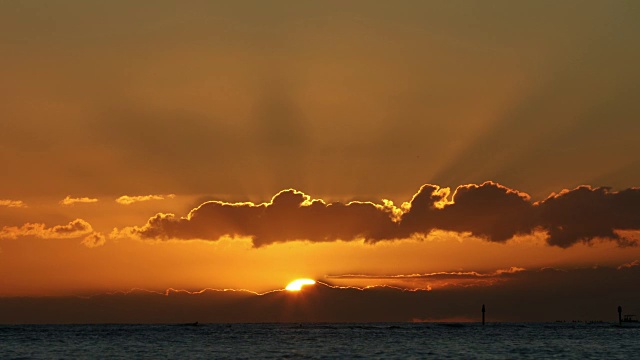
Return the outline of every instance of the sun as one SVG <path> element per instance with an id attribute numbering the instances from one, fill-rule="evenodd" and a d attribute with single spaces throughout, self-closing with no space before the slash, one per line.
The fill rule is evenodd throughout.
<path id="1" fill-rule="evenodd" d="M 296 279 L 290 283 L 286 286 L 285 290 L 290 291 L 300 291 L 304 285 L 313 285 L 317 282 L 316 281 L 311 279 Z"/>

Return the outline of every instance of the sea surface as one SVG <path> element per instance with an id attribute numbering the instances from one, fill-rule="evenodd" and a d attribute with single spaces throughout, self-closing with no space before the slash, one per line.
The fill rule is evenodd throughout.
<path id="1" fill-rule="evenodd" d="M 640 358 L 640 328 L 620 328 L 608 323 L 492 323 L 485 326 L 473 323 L 382 323 L 342 324 L 323 323 L 315 324 L 253 324 L 143 325 L 0 325 L 0 359 L 93 359 L 98 358 L 121 359 L 184 359 L 323 358 L 446 359 L 636 359 Z"/>

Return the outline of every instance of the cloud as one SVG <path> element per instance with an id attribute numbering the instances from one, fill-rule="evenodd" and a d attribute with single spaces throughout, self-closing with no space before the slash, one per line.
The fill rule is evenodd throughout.
<path id="1" fill-rule="evenodd" d="M 207 289 L 199 291 L 170 290 L 157 292 L 139 290 L 85 297 L 0 298 L 0 323 L 184 323 L 196 321 L 203 323 L 260 322 L 404 322 L 416 319 L 429 319 L 433 321 L 445 321 L 449 319 L 466 319 L 479 322 L 481 305 L 486 304 L 488 321 L 523 321 L 592 320 L 615 321 L 617 315 L 616 308 L 620 303 L 629 314 L 639 310 L 640 291 L 631 285 L 640 282 L 640 266 L 618 268 L 608 267 L 570 269 L 547 269 L 508 271 L 510 280 L 469 287 L 448 287 L 429 291 L 422 289 L 406 289 L 384 286 L 362 288 L 337 286 L 320 282 L 313 286 L 306 286 L 299 294 L 278 290 L 260 294 L 244 290 Z"/>
<path id="2" fill-rule="evenodd" d="M 277 193 L 269 203 L 256 204 L 250 203 L 229 203 L 218 201 L 206 202 L 190 212 L 186 218 L 177 218 L 172 214 L 158 214 L 150 219 L 145 226 L 125 229 L 124 233 L 145 238 L 170 239 L 201 239 L 216 240 L 225 235 L 247 236 L 252 237 L 255 247 L 284 241 L 305 240 L 320 242 L 324 241 L 365 239 L 369 243 L 392 237 L 397 231 L 397 225 L 391 218 L 392 210 L 389 205 L 380 205 L 369 202 L 327 203 L 321 200 L 312 200 L 307 194 L 291 189 Z"/>
<path id="3" fill-rule="evenodd" d="M 92 232 L 84 238 L 80 243 L 90 248 L 93 248 L 103 246 L 106 242 L 106 237 L 101 233 L 96 232 Z"/>
<path id="4" fill-rule="evenodd" d="M 577 242 L 588 242 L 595 238 L 603 238 L 615 240 L 621 245 L 631 245 L 635 243 L 632 239 L 627 238 L 614 230 L 640 230 L 640 188 L 630 188 L 617 193 L 606 187 L 593 188 L 588 186 L 581 186 L 572 190 L 564 190 L 558 194 L 554 194 L 538 204 L 539 215 L 538 224 L 548 232 L 549 236 L 548 240 L 549 244 L 563 247 L 567 247 Z"/>
<path id="5" fill-rule="evenodd" d="M 409 208 L 403 215 L 401 219 L 402 236 L 406 237 L 412 233 L 427 233 L 436 229 L 461 232 L 469 232 L 475 236 L 484 238 L 496 242 L 505 242 L 517 234 L 530 234 L 535 228 L 535 216 L 533 207 L 527 194 L 514 190 L 493 182 L 486 182 L 480 185 L 475 184 L 459 186 L 451 196 L 451 200 L 447 199 L 451 190 L 433 185 L 423 185 L 409 204 Z"/>
<path id="6" fill-rule="evenodd" d="M 19 227 L 15 226 L 4 226 L 0 231 L 0 239 L 15 239 L 23 237 L 34 237 L 44 239 L 69 239 L 85 237 L 80 243 L 90 248 L 98 247 L 104 245 L 106 241 L 106 237 L 102 234 L 94 231 L 91 225 L 86 221 L 82 219 L 75 219 L 67 224 L 48 227 L 42 223 L 28 223 Z"/>
<path id="7" fill-rule="evenodd" d="M 621 270 L 625 268 L 640 267 L 640 260 L 634 260 L 632 262 L 620 265 L 620 266 L 616 269 Z"/>
<path id="8" fill-rule="evenodd" d="M 342 274 L 326 275 L 325 278 L 352 284 L 356 282 L 360 285 L 382 284 L 386 285 L 417 288 L 437 289 L 449 286 L 485 286 L 508 280 L 515 274 L 527 270 L 520 267 L 512 267 L 507 269 L 501 269 L 491 272 L 463 271 L 439 272 L 416 274 L 395 274 L 391 275 L 369 274 Z"/>
<path id="9" fill-rule="evenodd" d="M 25 208 L 28 206 L 23 201 L 19 200 L 0 200 L 0 206 L 3 206 L 11 208 Z"/>
<path id="10" fill-rule="evenodd" d="M 166 195 L 155 195 L 133 196 L 129 196 L 125 195 L 120 197 L 116 199 L 116 202 L 123 205 L 129 205 L 137 202 L 141 202 L 153 200 L 163 200 L 167 198 L 171 199 L 175 197 L 175 194 L 170 194 Z"/>
<path id="11" fill-rule="evenodd" d="M 504 276 L 527 270 L 519 267 L 512 267 L 508 269 L 500 269 L 490 273 L 484 273 L 472 271 L 439 272 L 420 274 L 407 274 L 385 275 L 363 274 L 347 274 L 327 275 L 326 278 L 331 279 L 436 279 L 440 280 L 445 279 L 466 279 L 489 278 Z"/>
<path id="12" fill-rule="evenodd" d="M 72 198 L 68 196 L 59 202 L 62 205 L 68 206 L 69 205 L 73 205 L 77 203 L 93 203 L 98 202 L 98 199 L 96 198 L 80 197 L 82 198 Z"/>
<path id="13" fill-rule="evenodd" d="M 504 243 L 515 236 L 545 232 L 547 244 L 565 248 L 579 242 L 589 243 L 599 238 L 617 242 L 621 246 L 635 245 L 636 240 L 624 235 L 623 231 L 640 230 L 640 188 L 632 188 L 617 192 L 609 188 L 582 186 L 572 190 L 564 190 L 534 204 L 528 194 L 489 181 L 478 185 L 474 184 L 458 186 L 452 194 L 450 189 L 428 184 L 421 187 L 411 200 L 398 207 L 388 200 L 377 203 L 371 202 L 327 203 L 293 189 L 281 191 L 267 203 L 231 203 L 220 201 L 208 201 L 194 209 L 185 217 L 178 218 L 173 214 L 158 213 L 143 226 L 126 228 L 119 231 L 119 236 L 133 236 L 145 239 L 192 239 L 217 240 L 224 236 L 250 237 L 256 247 L 281 242 L 303 240 L 317 242 L 341 240 L 346 241 L 361 240 L 370 243 L 386 240 L 407 239 L 416 234 L 427 234 L 436 229 L 470 234 L 488 241 Z"/>
<path id="14" fill-rule="evenodd" d="M 35 237 L 43 239 L 71 239 L 86 236 L 81 243 L 89 247 L 96 247 L 105 244 L 105 238 L 102 234 L 95 232 L 90 224 L 84 220 L 80 219 L 76 219 L 65 225 L 58 225 L 51 227 L 46 227 L 46 225 L 41 223 L 28 223 L 19 227 L 15 226 L 5 226 L 0 231 L 0 239 L 16 239 L 20 237 Z"/>
<path id="15" fill-rule="evenodd" d="M 65 225 L 58 225 L 47 228 L 45 224 L 41 223 L 28 223 L 19 227 L 13 226 L 5 226 L 0 231 L 0 239 L 15 239 L 19 237 L 32 236 L 45 239 L 64 238 L 73 238 L 82 236 L 94 232 L 90 224 L 84 220 L 80 219 L 76 219 Z"/>

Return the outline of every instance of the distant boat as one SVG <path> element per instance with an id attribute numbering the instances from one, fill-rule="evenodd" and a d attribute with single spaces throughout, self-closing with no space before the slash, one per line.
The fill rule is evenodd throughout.
<path id="1" fill-rule="evenodd" d="M 199 322 L 197 320 L 196 322 L 190 323 L 184 323 L 172 324 L 172 326 L 200 326 Z"/>
<path id="2" fill-rule="evenodd" d="M 640 321 L 638 320 L 638 316 L 633 314 L 629 314 L 627 315 L 623 315 L 620 320 L 619 324 L 614 325 L 617 327 L 624 328 L 639 328 L 640 326 Z"/>

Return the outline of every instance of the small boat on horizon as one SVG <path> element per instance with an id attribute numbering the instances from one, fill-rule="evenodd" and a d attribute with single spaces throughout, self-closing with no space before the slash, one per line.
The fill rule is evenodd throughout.
<path id="1" fill-rule="evenodd" d="M 640 326 L 640 321 L 638 320 L 638 316 L 634 314 L 628 314 L 622 316 L 619 323 L 614 326 L 618 327 L 623 328 L 639 328 Z"/>
<path id="2" fill-rule="evenodd" d="M 201 325 L 197 320 L 196 322 L 190 323 L 183 323 L 171 324 L 169 325 L 176 326 L 182 326 L 180 327 L 189 326 L 199 326 Z"/>

